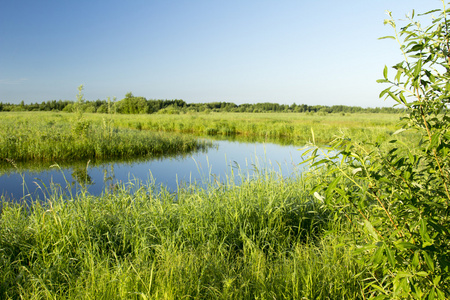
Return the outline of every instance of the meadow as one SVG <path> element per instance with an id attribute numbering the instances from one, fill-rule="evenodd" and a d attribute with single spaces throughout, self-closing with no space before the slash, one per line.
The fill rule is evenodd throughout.
<path id="1" fill-rule="evenodd" d="M 116 121 L 119 126 L 129 128 L 160 131 L 188 133 L 200 135 L 219 136 L 233 136 L 233 135 L 287 140 L 300 145 L 312 140 L 311 130 L 314 131 L 316 143 L 328 143 L 342 132 L 355 138 L 364 139 L 369 137 L 374 139 L 386 137 L 394 131 L 402 115 L 398 114 L 364 113 L 345 114 L 337 113 L 332 114 L 318 113 L 232 113 L 220 112 L 217 113 L 156 114 L 148 115 L 118 115 Z"/>
<path id="2" fill-rule="evenodd" d="M 204 136 L 220 138 L 233 137 L 252 140 L 266 140 L 283 144 L 303 145 L 310 141 L 320 144 L 327 144 L 337 137 L 344 134 L 358 140 L 370 140 L 374 142 L 387 139 L 393 131 L 401 116 L 393 114 L 327 114 L 287 113 L 211 113 L 132 115 L 106 114 L 94 114 L 84 113 L 81 117 L 74 113 L 46 112 L 3 112 L 0 121 L 0 158 L 16 161 L 51 161 L 60 163 L 85 159 L 98 160 L 153 156 L 207 149 L 212 144 L 198 137 Z"/>
<path id="3" fill-rule="evenodd" d="M 0 298 L 7 299 L 418 299 L 450 299 L 450 174 L 449 59 L 448 20 L 450 12 L 444 0 L 442 8 L 396 21 L 389 12 L 384 24 L 392 27 L 394 35 L 381 38 L 397 40 L 405 59 L 390 69 L 385 65 L 382 78 L 376 81 L 389 85 L 380 93 L 405 108 L 405 115 L 333 114 L 293 114 L 179 113 L 173 109 L 150 115 L 56 115 L 72 120 L 71 132 L 83 140 L 94 126 L 103 126 L 103 135 L 127 129 L 142 132 L 163 131 L 213 136 L 241 136 L 288 139 L 292 143 L 314 142 L 306 151 L 308 171 L 288 178 L 267 170 L 261 170 L 253 176 L 237 173 L 232 169 L 226 183 L 210 179 L 206 188 L 194 185 L 181 186 L 175 194 L 156 187 L 151 182 L 132 193 L 124 187 L 108 190 L 101 196 L 94 197 L 85 192 L 66 195 L 56 189 L 45 199 L 26 199 L 29 205 L 6 202 L 2 197 L 0 225 Z M 0 141 L 4 150 L 17 145 L 18 133 L 11 129 Z M 13 127 L 21 120 L 27 122 L 25 115 L 16 115 L 6 123 Z M 433 22 L 424 28 L 418 20 L 432 13 Z M 234 176 L 241 176 L 241 185 L 234 184 Z M 78 100 L 82 103 L 81 85 Z M 12 136 L 15 143 L 7 144 Z"/>
<path id="4" fill-rule="evenodd" d="M 341 245 L 342 237 L 324 234 L 325 230 L 340 227 L 329 218 L 329 212 L 309 193 L 314 182 L 301 175 L 288 179 L 264 170 L 253 178 L 231 171 L 229 180 L 221 184 L 211 181 L 207 188 L 192 186 L 180 187 L 176 194 L 157 189 L 151 183 L 145 184 L 135 193 L 131 194 L 122 186 L 97 198 L 84 192 L 78 195 L 62 194 L 56 189 L 45 199 L 24 199 L 23 204 L 2 202 L 0 225 L 0 263 L 1 273 L 0 298 L 51 299 L 179 299 L 185 297 L 196 299 L 313 298 L 358 298 L 362 293 L 362 285 L 357 275 L 364 270 Z M 42 112 L 3 112 L 0 124 L 0 156 L 18 161 L 70 161 L 91 158 L 157 155 L 170 151 L 204 149 L 210 144 L 185 133 L 213 138 L 238 137 L 245 139 L 270 139 L 279 143 L 303 144 L 312 138 L 311 128 L 319 141 L 330 141 L 342 130 L 380 138 L 389 134 L 399 119 L 398 115 L 374 115 L 368 114 L 342 115 L 216 113 L 132 115 L 106 115 L 84 113 L 81 118 L 74 113 Z M 242 176 L 243 183 L 237 187 L 232 176 Z"/>
<path id="5" fill-rule="evenodd" d="M 349 205 L 335 208 L 340 202 L 333 203 L 326 199 L 339 179 L 338 172 L 312 168 L 307 172 L 286 178 L 272 171 L 261 169 L 255 175 L 241 174 L 232 168 L 227 181 L 219 182 L 210 177 L 208 186 L 184 185 L 173 194 L 150 183 L 131 182 L 108 189 L 100 196 L 93 196 L 82 190 L 78 193 L 65 193 L 56 188 L 43 199 L 26 198 L 20 203 L 11 203 L 2 197 L 0 227 L 0 298 L 9 299 L 340 299 L 365 299 L 377 296 L 388 298 L 389 293 L 378 290 L 380 283 L 386 277 L 373 262 L 374 250 L 362 251 L 357 249 L 367 241 L 367 228 L 360 230 L 355 212 L 347 212 Z M 279 142 L 303 145 L 308 141 L 326 144 L 345 134 L 344 140 L 370 151 L 384 149 L 376 144 L 390 139 L 402 116 L 373 114 L 323 115 L 275 113 L 253 114 L 238 113 L 125 115 L 84 114 L 80 117 L 71 113 L 12 112 L 1 114 L 2 156 L 17 153 L 16 160 L 74 160 L 96 156 L 97 146 L 112 143 L 110 153 L 123 153 L 116 157 L 150 155 L 178 150 L 179 145 L 192 145 L 195 150 L 211 145 L 198 137 L 222 138 L 271 139 Z M 399 138 L 411 144 L 416 136 L 405 131 Z M 342 194 L 354 192 L 355 188 L 344 190 L 352 183 L 342 182 Z M 150 152 L 147 147 L 155 142 L 163 150 Z M 236 186 L 234 177 L 240 177 L 242 183 Z M 128 189 L 134 186 L 139 188 L 133 193 Z M 121 150 L 131 145 L 131 151 Z M 361 201 L 366 201 L 366 195 L 362 194 Z"/>

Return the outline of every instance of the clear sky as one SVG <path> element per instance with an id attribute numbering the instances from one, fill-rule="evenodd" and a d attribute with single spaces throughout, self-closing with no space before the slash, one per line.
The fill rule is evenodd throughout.
<path id="1" fill-rule="evenodd" d="M 379 36 L 392 35 L 391 27 L 383 25 L 386 10 L 391 10 L 396 18 L 402 18 L 414 8 L 418 13 L 442 7 L 441 0 L 350 0 L 346 1 L 266 0 L 171 0 L 74 0 L 70 1 L 54 0 L 1 0 L 0 5 L 0 102 L 18 103 L 23 100 L 27 103 L 51 100 L 75 100 L 78 86 L 83 83 L 85 99 L 92 100 L 116 97 L 119 101 L 128 92 L 151 99 L 182 99 L 189 103 L 224 101 L 237 103 L 277 102 L 283 104 L 334 105 L 353 105 L 365 107 L 391 106 L 393 102 L 388 102 L 378 98 L 379 91 L 388 86 L 375 82 L 381 77 L 384 65 L 392 65 L 402 60 L 397 44 L 392 40 L 378 40 Z"/>

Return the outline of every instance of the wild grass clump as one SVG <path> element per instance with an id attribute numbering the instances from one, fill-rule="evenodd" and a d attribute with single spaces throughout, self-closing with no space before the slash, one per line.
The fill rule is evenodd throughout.
<path id="1" fill-rule="evenodd" d="M 252 299 L 259 298 L 318 299 L 359 298 L 361 285 L 355 277 L 361 270 L 346 249 L 337 244 L 337 239 L 331 235 L 323 236 L 324 230 L 336 225 L 329 218 L 329 213 L 307 193 L 310 187 L 301 177 L 287 179 L 267 173 L 252 179 L 244 179 L 239 187 L 231 181 L 222 184 L 212 183 L 205 189 L 195 186 L 183 188 L 173 195 L 163 189 L 158 191 L 151 185 L 143 186 L 131 195 L 124 187 L 113 193 L 106 193 L 98 198 L 84 193 L 72 199 L 53 193 L 42 205 L 38 200 L 28 206 L 3 202 L 0 218 L 0 294 L 1 299 L 68 298 L 97 299 Z"/>

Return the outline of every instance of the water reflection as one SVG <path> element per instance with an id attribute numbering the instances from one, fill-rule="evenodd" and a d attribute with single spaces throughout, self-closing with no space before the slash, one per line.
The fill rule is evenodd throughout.
<path id="1" fill-rule="evenodd" d="M 267 143 L 249 143 L 223 140 L 214 142 L 216 146 L 207 151 L 168 157 L 162 157 L 151 160 L 139 160 L 115 162 L 82 162 L 74 165 L 62 166 L 47 166 L 46 170 L 32 169 L 19 172 L 10 168 L 0 174 L 0 192 L 6 200 L 20 199 L 25 196 L 43 199 L 51 190 L 56 188 L 67 193 L 77 193 L 86 189 L 90 194 L 99 195 L 106 191 L 110 191 L 119 185 L 125 184 L 132 190 L 141 182 L 152 182 L 158 187 L 163 185 L 170 191 L 175 191 L 180 185 L 203 184 L 208 181 L 222 182 L 229 179 L 230 173 L 239 174 L 250 176 L 264 169 L 273 169 L 287 177 L 297 172 L 302 158 L 298 146 Z M 239 176 L 235 176 L 238 181 Z"/>
<path id="2" fill-rule="evenodd" d="M 74 178 L 79 185 L 83 187 L 89 186 L 93 184 L 93 182 L 92 178 L 88 173 L 88 167 L 85 168 L 79 167 L 76 168 L 72 170 L 74 171 L 71 174 L 72 178 Z M 88 164 L 89 166 L 89 162 L 88 160 Z"/>

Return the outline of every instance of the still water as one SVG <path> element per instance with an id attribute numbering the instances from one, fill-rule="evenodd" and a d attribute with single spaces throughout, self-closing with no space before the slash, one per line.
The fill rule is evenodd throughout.
<path id="1" fill-rule="evenodd" d="M 88 162 L 63 168 L 49 165 L 45 170 L 38 171 L 12 172 L 0 172 L 0 194 L 7 200 L 17 201 L 23 198 L 45 198 L 52 186 L 58 187 L 66 192 L 75 193 L 80 192 L 85 188 L 91 195 L 99 195 L 118 184 L 132 187 L 144 183 L 152 182 L 158 187 L 164 186 L 170 191 L 175 191 L 179 186 L 194 183 L 201 185 L 206 185 L 208 181 L 217 181 L 224 182 L 234 175 L 239 182 L 240 174 L 251 176 L 262 170 L 273 170 L 286 177 L 298 173 L 300 168 L 299 164 L 302 160 L 301 146 L 286 146 L 270 143 L 250 143 L 230 141 L 214 141 L 214 147 L 204 152 L 199 152 L 182 156 L 169 157 L 143 161 L 125 162 L 113 162 L 96 165 L 90 165 Z"/>

